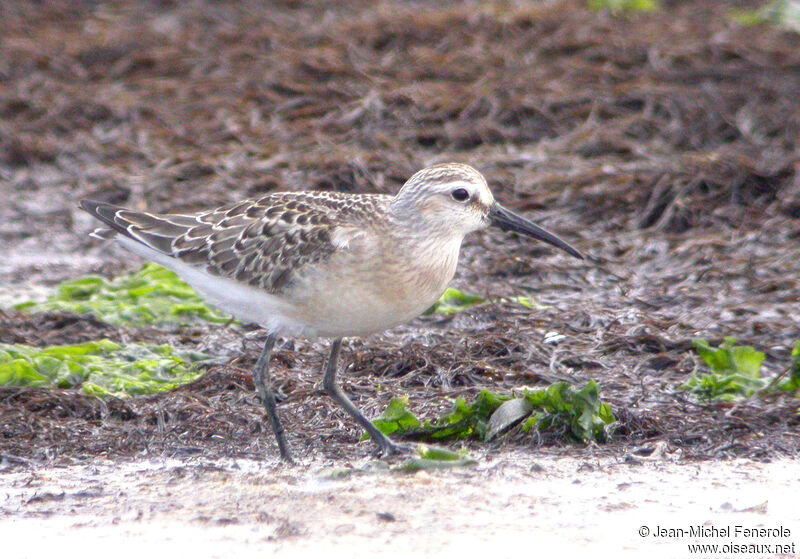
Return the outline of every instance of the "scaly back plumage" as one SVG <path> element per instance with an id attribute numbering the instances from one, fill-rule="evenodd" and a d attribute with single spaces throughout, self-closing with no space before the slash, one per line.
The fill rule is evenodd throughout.
<path id="1" fill-rule="evenodd" d="M 86 200 L 80 201 L 80 207 L 109 226 L 111 230 L 97 230 L 94 235 L 106 239 L 115 233 L 123 235 L 161 253 L 219 276 L 260 288 L 269 293 L 279 293 L 308 266 L 325 259 L 344 246 L 337 242 L 337 228 L 362 226 L 386 210 L 391 197 L 382 195 L 362 195 L 328 192 L 272 193 L 257 199 L 246 200 L 196 214 L 159 214 L 135 211 L 101 202 Z"/>

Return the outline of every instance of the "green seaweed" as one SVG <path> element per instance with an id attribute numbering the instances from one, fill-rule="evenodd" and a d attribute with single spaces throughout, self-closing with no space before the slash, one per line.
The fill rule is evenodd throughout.
<path id="1" fill-rule="evenodd" d="M 765 24 L 798 32 L 800 32 L 800 3 L 796 0 L 773 0 L 755 9 L 735 9 L 730 12 L 730 17 L 736 22 L 744 26 L 755 26 Z"/>
<path id="2" fill-rule="evenodd" d="M 700 374 L 697 369 L 681 388 L 694 394 L 699 400 L 707 402 L 716 400 L 728 402 L 736 402 L 755 396 L 774 395 L 780 391 L 795 394 L 800 393 L 800 342 L 796 343 L 791 353 L 791 363 L 784 373 L 770 379 L 763 378 L 761 369 L 766 356 L 752 347 L 736 345 L 736 338 L 727 337 L 718 348 L 712 347 L 707 341 L 700 339 L 693 340 L 694 347 L 711 372 Z M 787 372 L 789 379 L 779 383 Z"/>
<path id="3" fill-rule="evenodd" d="M 534 409 L 532 416 L 521 426 L 524 432 L 566 428 L 573 437 L 583 442 L 595 441 L 602 442 L 607 441 L 610 426 L 616 422 L 611 406 L 600 399 L 598 384 L 591 379 L 583 389 L 576 389 L 566 382 L 553 383 L 544 390 L 526 391 L 524 396 Z"/>
<path id="4" fill-rule="evenodd" d="M 467 294 L 455 288 L 448 288 L 436 303 L 424 313 L 425 315 L 438 314 L 448 315 L 458 313 L 480 305 L 486 304 L 488 301 L 482 297 L 475 295 Z M 501 303 L 510 302 L 518 304 L 530 309 L 541 310 L 550 308 L 538 303 L 530 297 L 520 296 L 504 297 L 496 300 Z"/>
<path id="5" fill-rule="evenodd" d="M 712 347 L 706 340 L 694 339 L 692 345 L 712 372 L 699 375 L 696 370 L 692 376 L 681 388 L 691 392 L 703 401 L 720 400 L 730 402 L 742 400 L 765 388 L 768 384 L 761 376 L 761 367 L 766 355 L 750 346 L 736 346 L 736 339 L 727 337 L 718 348 Z"/>
<path id="6" fill-rule="evenodd" d="M 488 422 L 493 412 L 511 397 L 499 395 L 487 390 L 482 390 L 469 405 L 463 397 L 457 397 L 450 412 L 433 422 L 426 422 L 422 431 L 426 433 L 431 440 L 456 439 L 474 438 L 483 440 L 487 430 Z"/>
<path id="7" fill-rule="evenodd" d="M 555 429 L 564 429 L 575 439 L 585 442 L 592 440 L 602 442 L 607 439 L 610 426 L 616 421 L 610 405 L 601 401 L 597 383 L 591 380 L 583 389 L 577 389 L 564 382 L 555 383 L 542 390 L 525 390 L 522 396 L 531 404 L 527 420 L 522 427 L 525 433 Z M 387 435 L 393 434 L 424 441 L 436 441 L 458 439 L 468 439 L 487 440 L 487 430 L 492 417 L 505 402 L 513 399 L 514 395 L 503 395 L 483 390 L 469 403 L 462 397 L 457 398 L 449 412 L 433 421 L 420 422 L 406 407 L 408 402 L 407 397 L 393 399 L 382 416 L 374 422 Z M 517 417 L 520 421 L 526 417 Z"/>
<path id="8" fill-rule="evenodd" d="M 595 11 L 602 11 L 609 12 L 615 15 L 623 14 L 627 15 L 638 12 L 645 12 L 654 11 L 660 8 L 660 0 L 588 0 L 588 7 Z"/>
<path id="9" fill-rule="evenodd" d="M 409 400 L 408 396 L 393 398 L 380 418 L 374 421 L 375 425 L 387 436 L 399 431 L 402 432 L 420 427 L 421 423 L 411 412 L 406 409 Z M 368 434 L 365 434 L 363 438 L 369 438 Z"/>
<path id="10" fill-rule="evenodd" d="M 792 393 L 796 393 L 800 392 L 800 342 L 797 342 L 794 347 L 791 353 L 791 363 L 789 367 L 789 380 L 781 384 L 779 388 L 784 391 Z"/>
<path id="11" fill-rule="evenodd" d="M 484 298 L 476 295 L 470 295 L 454 288 L 448 288 L 434 305 L 424 313 L 428 315 L 436 313 L 446 315 L 461 312 L 484 302 Z"/>
<path id="12" fill-rule="evenodd" d="M 0 344 L 0 386 L 18 386 L 70 388 L 81 387 L 87 395 L 99 397 L 113 396 L 122 398 L 137 395 L 151 394 L 174 389 L 197 379 L 204 373 L 195 365 L 210 361 L 207 355 L 192 351 L 175 351 L 168 345 L 131 344 L 123 345 L 105 339 L 78 345 L 53 346 L 45 348 L 16 344 Z"/>
<path id="13" fill-rule="evenodd" d="M 44 312 L 48 311 L 65 312 L 81 315 L 90 314 L 107 323 L 126 325 L 191 325 L 204 322 L 226 323 L 231 317 L 207 306 L 196 292 L 171 271 L 161 266 L 150 263 L 134 274 L 117 277 L 110 281 L 100 277 L 86 277 L 61 284 L 54 295 L 43 302 L 28 302 L 16 305 L 16 309 L 28 312 Z"/>

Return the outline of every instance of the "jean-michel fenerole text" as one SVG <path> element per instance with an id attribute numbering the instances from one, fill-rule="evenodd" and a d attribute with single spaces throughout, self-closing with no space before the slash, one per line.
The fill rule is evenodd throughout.
<path id="1" fill-rule="evenodd" d="M 786 538 L 791 537 L 791 530 L 785 526 L 773 527 L 747 527 L 738 525 L 732 526 L 694 525 L 687 528 L 669 528 L 660 526 L 656 526 L 652 533 L 652 537 L 659 538 L 732 538 Z"/>

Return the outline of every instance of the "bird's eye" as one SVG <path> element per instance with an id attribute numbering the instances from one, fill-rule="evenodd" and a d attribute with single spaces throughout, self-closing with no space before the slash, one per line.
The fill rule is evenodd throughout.
<path id="1" fill-rule="evenodd" d="M 458 188 L 453 190 L 451 194 L 452 198 L 457 201 L 462 202 L 469 200 L 469 193 L 466 189 L 462 188 Z"/>

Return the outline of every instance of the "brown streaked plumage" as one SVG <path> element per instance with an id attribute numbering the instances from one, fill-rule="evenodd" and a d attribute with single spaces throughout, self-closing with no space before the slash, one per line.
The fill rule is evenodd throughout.
<path id="1" fill-rule="evenodd" d="M 405 449 L 385 437 L 349 400 L 335 382 L 336 366 L 342 337 L 382 331 L 417 316 L 440 297 L 455 273 L 461 241 L 467 233 L 493 225 L 539 238 L 581 259 L 581 255 L 565 242 L 496 203 L 481 173 L 464 164 L 444 164 L 423 169 L 412 176 L 396 196 L 360 195 L 326 192 L 275 193 L 192 215 L 139 212 L 84 199 L 79 206 L 109 226 L 93 234 L 104 239 L 115 237 L 127 248 L 176 271 L 211 303 L 243 320 L 258 323 L 270 333 L 253 377 L 272 423 L 282 458 L 292 460 L 267 380 L 268 360 L 277 335 L 321 336 L 335 338 L 324 377 L 325 389 L 370 435 L 384 453 L 395 453 Z"/>

